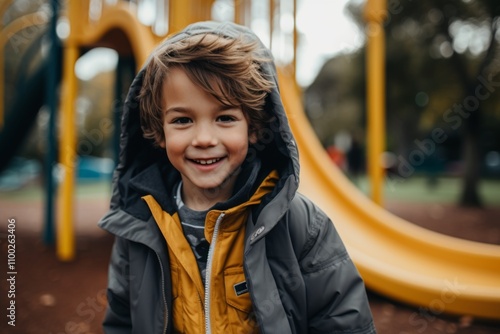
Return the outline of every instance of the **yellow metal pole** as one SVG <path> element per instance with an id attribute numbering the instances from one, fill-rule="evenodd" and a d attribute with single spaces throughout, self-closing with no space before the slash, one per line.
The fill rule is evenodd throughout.
<path id="1" fill-rule="evenodd" d="M 297 21 L 297 0 L 293 0 L 293 61 L 292 59 L 293 75 L 296 83 L 297 81 L 297 77 L 296 73 L 297 69 L 297 52 L 298 42 Z"/>
<path id="2" fill-rule="evenodd" d="M 178 32 L 188 25 L 197 21 L 210 19 L 211 15 L 211 8 L 214 0 L 169 0 L 169 32 Z"/>
<path id="3" fill-rule="evenodd" d="M 368 0 L 365 9 L 364 14 L 367 25 L 367 54 L 366 58 L 367 74 L 367 91 L 368 133 L 367 137 L 368 147 L 368 173 L 371 185 L 371 197 L 374 202 L 380 205 L 383 205 L 383 190 L 385 173 L 381 162 L 382 154 L 385 149 L 385 40 L 383 23 L 387 16 L 386 4 L 386 0 Z"/>
<path id="4" fill-rule="evenodd" d="M 4 52 L 4 43 L 0 43 L 0 130 L 3 128 L 5 120 L 4 121 L 5 115 L 5 98 L 4 100 L 5 91 L 4 93 L 5 87 L 5 81 L 4 74 L 5 68 L 4 61 L 5 63 Z"/>
<path id="5" fill-rule="evenodd" d="M 274 24 L 275 4 L 275 0 L 269 0 L 269 30 L 270 34 L 269 39 L 269 49 L 272 50 L 272 45 L 274 28 Z"/>
<path id="6" fill-rule="evenodd" d="M 234 17 L 233 19 L 235 23 L 240 24 L 244 24 L 244 19 L 243 10 L 245 6 L 245 0 L 240 0 L 238 1 L 234 1 Z"/>
<path id="7" fill-rule="evenodd" d="M 201 7 L 201 11 L 200 16 L 198 20 L 202 21 L 211 19 L 211 15 L 212 7 L 214 0 L 203 0 L 202 3 Z"/>
<path id="8" fill-rule="evenodd" d="M 74 205 L 75 173 L 77 160 L 76 145 L 76 139 L 75 101 L 77 90 L 77 80 L 74 71 L 75 64 L 79 56 L 79 52 L 77 44 L 72 33 L 65 42 L 63 53 L 63 68 L 62 87 L 63 91 L 61 103 L 61 118 L 60 150 L 60 163 L 62 175 L 62 182 L 59 193 L 58 217 L 56 250 L 58 258 L 63 261 L 70 261 L 74 259 L 75 255 L 75 241 L 73 221 L 74 219 Z M 68 16 L 70 24 L 70 28 L 73 29 L 72 25 L 79 14 L 74 5 L 75 1 L 69 1 Z"/>
<path id="9" fill-rule="evenodd" d="M 172 0 L 168 2 L 170 6 L 169 17 L 169 32 L 174 33 L 179 31 L 189 24 L 195 21 L 193 13 L 194 9 L 200 4 L 194 2 L 193 0 Z"/>

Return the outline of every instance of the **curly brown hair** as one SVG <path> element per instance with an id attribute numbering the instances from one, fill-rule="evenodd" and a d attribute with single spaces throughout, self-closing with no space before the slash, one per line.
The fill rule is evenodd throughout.
<path id="1" fill-rule="evenodd" d="M 153 51 L 151 58 L 145 69 L 141 91 L 139 96 L 141 123 L 145 138 L 152 139 L 157 146 L 164 141 L 163 124 L 163 105 L 162 88 L 170 69 L 177 67 L 183 69 L 192 81 L 214 97 L 224 105 L 241 108 L 249 124 L 249 134 L 259 136 L 260 132 L 273 117 L 264 111 L 265 98 L 276 84 L 261 71 L 261 64 L 272 60 L 258 55 L 259 44 L 254 41 L 248 41 L 242 36 L 234 39 L 209 33 L 191 36 L 172 43 L 166 42 Z"/>

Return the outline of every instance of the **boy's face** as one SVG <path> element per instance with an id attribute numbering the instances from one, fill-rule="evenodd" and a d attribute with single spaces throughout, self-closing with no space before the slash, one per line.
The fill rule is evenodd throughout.
<path id="1" fill-rule="evenodd" d="M 163 85 L 163 119 L 164 141 L 160 145 L 166 149 L 167 155 L 172 164 L 181 174 L 183 182 L 183 191 L 185 195 L 194 194 L 206 194 L 206 190 L 218 188 L 221 196 L 226 197 L 231 194 L 237 175 L 236 171 L 243 162 L 247 155 L 249 139 L 248 122 L 241 108 L 224 106 L 215 98 L 193 83 L 183 70 L 179 68 L 172 68 L 169 73 Z M 254 136 L 250 136 L 250 141 L 255 142 Z"/>

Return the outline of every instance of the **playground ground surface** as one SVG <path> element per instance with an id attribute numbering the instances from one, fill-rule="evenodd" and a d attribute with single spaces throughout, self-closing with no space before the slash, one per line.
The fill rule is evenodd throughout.
<path id="1" fill-rule="evenodd" d="M 107 185 L 84 184 L 78 188 L 75 207 L 75 223 L 77 255 L 74 261 L 65 263 L 57 259 L 54 246 L 46 245 L 42 238 L 44 215 L 41 187 L 31 186 L 17 191 L 0 192 L 0 210 L 2 222 L 0 234 L 1 264 L 6 269 L 7 255 L 6 228 L 8 218 L 16 219 L 16 265 L 15 298 L 6 298 L 8 291 L 5 269 L 0 282 L 0 309 L 2 313 L 0 320 L 0 333 L 45 334 L 79 334 L 102 333 L 101 324 L 105 309 L 105 292 L 107 276 L 107 267 L 113 238 L 96 227 L 96 222 L 107 211 L 109 190 Z M 452 204 L 452 195 L 447 194 L 452 186 L 445 179 L 438 187 L 432 190 L 432 196 L 423 196 L 419 184 L 400 185 L 398 194 L 388 194 L 386 205 L 388 210 L 414 223 L 445 234 L 486 243 L 500 244 L 500 205 L 486 193 L 499 194 L 495 189 L 486 190 L 485 202 L 489 204 L 483 209 L 460 208 Z M 457 316 L 441 314 L 430 308 L 418 308 L 402 304 L 369 291 L 369 298 L 378 333 L 396 334 L 425 333 L 495 334 L 500 332 L 500 322 L 485 321 L 468 316 Z M 15 327 L 8 325 L 7 310 L 9 300 L 15 300 L 16 312 Z M 411 196 L 419 199 L 410 201 Z M 411 195 L 410 187 L 415 188 Z"/>

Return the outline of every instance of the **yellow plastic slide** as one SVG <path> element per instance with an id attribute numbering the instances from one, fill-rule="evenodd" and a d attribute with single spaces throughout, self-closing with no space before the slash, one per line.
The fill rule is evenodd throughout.
<path id="1" fill-rule="evenodd" d="M 424 314 L 436 315 L 444 312 L 468 315 L 492 319 L 500 319 L 500 246 L 484 244 L 451 237 L 427 230 L 403 220 L 373 203 L 346 178 L 341 171 L 333 166 L 312 129 L 303 111 L 301 100 L 293 78 L 287 76 L 281 70 L 280 77 L 280 85 L 282 96 L 300 152 L 301 172 L 300 191 L 317 203 L 333 221 L 366 283 L 368 288 L 386 296 L 411 304 L 420 306 L 420 311 Z"/>

